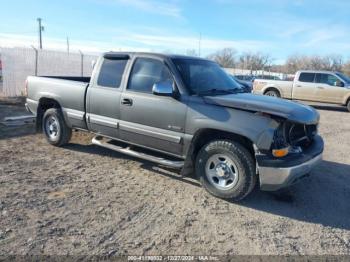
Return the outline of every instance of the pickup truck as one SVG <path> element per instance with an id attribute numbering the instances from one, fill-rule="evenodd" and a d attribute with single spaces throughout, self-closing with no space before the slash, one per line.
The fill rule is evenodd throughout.
<path id="1" fill-rule="evenodd" d="M 183 56 L 146 53 L 130 53 L 108 52 L 101 56 L 95 66 L 91 78 L 67 77 L 28 77 L 26 85 L 27 98 L 26 105 L 29 111 L 36 115 L 38 129 L 42 130 L 48 142 L 55 146 L 62 146 L 69 142 L 73 130 L 89 131 L 96 134 L 91 143 L 103 147 L 179 170 L 182 177 L 195 172 L 203 187 L 210 193 L 218 197 L 238 201 L 247 196 L 259 182 L 261 190 L 277 190 L 290 185 L 307 175 L 315 165 L 321 161 L 324 144 L 322 138 L 316 133 L 320 115 L 315 109 L 286 100 L 244 93 L 239 85 L 215 62 L 199 58 Z"/>
<path id="2" fill-rule="evenodd" d="M 347 108 L 350 113 L 350 78 L 347 76 L 339 72 L 321 71 L 298 71 L 295 76 L 294 81 L 280 81 L 256 79 L 253 86 L 253 93 L 284 98 L 294 100 L 308 101 L 343 105 L 347 107 Z"/>

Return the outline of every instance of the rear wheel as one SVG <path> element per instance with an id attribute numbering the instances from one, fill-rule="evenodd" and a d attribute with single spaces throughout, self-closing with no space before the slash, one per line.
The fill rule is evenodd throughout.
<path id="1" fill-rule="evenodd" d="M 45 134 L 47 141 L 51 144 L 56 146 L 60 146 L 64 145 L 68 143 L 71 137 L 72 131 L 66 124 L 62 113 L 60 109 L 54 108 L 49 108 L 44 114 L 42 124 L 43 133 Z"/>
<path id="2" fill-rule="evenodd" d="M 202 148 L 198 154 L 196 161 L 196 173 L 199 178 L 202 185 L 208 192 L 215 196 L 226 199 L 230 199 L 236 201 L 242 200 L 244 198 L 250 193 L 256 184 L 255 163 L 251 155 L 248 150 L 237 142 L 225 140 L 217 140 L 209 143 Z"/>
<path id="3" fill-rule="evenodd" d="M 280 97 L 280 95 L 278 91 L 274 90 L 270 90 L 266 92 L 265 95 L 270 96 L 276 97 Z"/>

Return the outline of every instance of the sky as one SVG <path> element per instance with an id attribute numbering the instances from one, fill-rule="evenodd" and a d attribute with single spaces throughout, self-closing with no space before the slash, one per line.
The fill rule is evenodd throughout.
<path id="1" fill-rule="evenodd" d="M 270 54 L 276 64 L 282 62 L 290 55 L 298 54 L 315 55 L 340 54 L 350 59 L 350 0 L 228 0 L 65 0 L 10 0 L 0 0 L 1 19 L 0 28 L 0 46 L 38 46 L 38 30 L 37 17 L 42 17 L 44 26 L 43 39 L 43 48 L 67 50 L 66 38 L 69 38 L 70 50 L 94 53 L 113 50 L 118 51 L 143 51 L 177 53 L 185 54 L 189 50 L 195 49 L 202 57 L 223 48 L 234 48 L 238 53 L 251 52 L 260 52 Z"/>

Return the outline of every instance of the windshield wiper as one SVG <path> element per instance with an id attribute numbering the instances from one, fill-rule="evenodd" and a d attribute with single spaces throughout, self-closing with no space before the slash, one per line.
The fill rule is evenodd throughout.
<path id="1" fill-rule="evenodd" d="M 232 94 L 239 93 L 243 92 L 243 90 L 239 88 L 229 89 L 218 89 L 214 88 L 209 90 L 199 91 L 197 94 L 200 96 L 211 95 L 228 94 Z"/>

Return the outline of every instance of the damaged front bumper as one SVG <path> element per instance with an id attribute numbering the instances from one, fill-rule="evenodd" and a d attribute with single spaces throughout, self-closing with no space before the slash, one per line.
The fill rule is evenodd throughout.
<path id="1" fill-rule="evenodd" d="M 322 161 L 322 154 L 324 146 L 323 139 L 319 136 L 315 136 L 313 143 L 301 153 L 295 154 L 291 154 L 282 158 L 274 158 L 270 156 L 259 154 L 256 155 L 261 190 L 271 191 L 275 191 L 293 184 L 298 181 L 303 177 L 309 174 L 312 169 Z"/>

